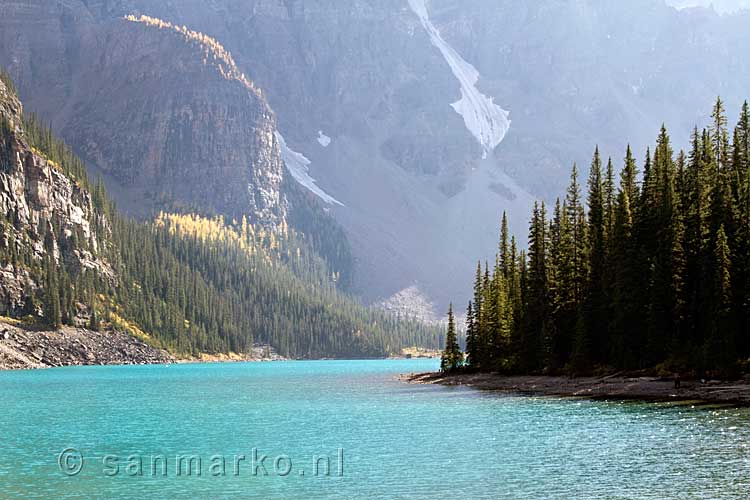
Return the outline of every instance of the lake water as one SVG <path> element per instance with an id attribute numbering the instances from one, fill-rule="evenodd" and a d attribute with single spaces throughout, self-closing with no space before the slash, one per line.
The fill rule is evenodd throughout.
<path id="1" fill-rule="evenodd" d="M 433 370 L 438 366 L 433 360 L 343 361 L 52 369 L 44 371 L 0 373 L 0 498 L 101 498 L 414 499 L 466 498 L 471 499 L 746 499 L 750 491 L 750 411 L 743 409 L 712 409 L 636 403 L 604 402 L 494 395 L 467 389 L 408 385 L 394 379 L 398 373 Z"/>

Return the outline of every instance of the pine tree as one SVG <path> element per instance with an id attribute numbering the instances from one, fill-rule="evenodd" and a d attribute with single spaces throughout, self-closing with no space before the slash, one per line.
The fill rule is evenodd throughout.
<path id="1" fill-rule="evenodd" d="M 611 257 L 613 265 L 612 306 L 613 315 L 610 325 L 610 347 L 609 358 L 615 366 L 635 369 L 643 341 L 641 337 L 640 314 L 636 306 L 638 293 L 636 276 L 638 276 L 636 247 L 634 237 L 633 217 L 629 193 L 635 193 L 632 175 L 634 168 L 629 150 L 625 167 L 622 172 L 615 213 L 615 219 L 611 245 Z"/>
<path id="2" fill-rule="evenodd" d="M 473 308 L 472 302 L 470 301 L 467 308 L 466 321 L 466 362 L 467 366 L 473 369 L 479 368 L 478 367 L 479 354 L 477 349 L 478 347 L 475 318 Z"/>
<path id="3" fill-rule="evenodd" d="M 667 369 L 702 369 L 728 375 L 735 373 L 738 359 L 750 356 L 750 107 L 744 106 L 730 146 L 728 142 L 723 105 L 718 99 L 713 112 L 713 126 L 701 132 L 695 128 L 688 156 L 681 150 L 675 157 L 666 128 L 661 128 L 655 149 L 646 151 L 642 186 L 638 184 L 637 166 L 629 146 L 616 195 L 611 160 L 603 175 L 600 154 L 596 150 L 588 182 L 588 213 L 582 204 L 575 165 L 564 202 L 558 199 L 551 220 L 547 222 L 544 205 L 535 204 L 530 222 L 528 255 L 520 251 L 516 260 L 515 240 L 511 237 L 510 258 L 504 259 L 508 236 L 503 229 L 494 275 L 478 266 L 474 298 L 486 307 L 488 331 L 494 332 L 487 346 L 494 364 L 484 363 L 484 369 L 555 372 L 567 367 L 570 373 L 588 373 L 597 362 L 621 369 L 653 368 L 662 362 Z M 518 261 L 506 271 L 502 261 Z"/>
<path id="4" fill-rule="evenodd" d="M 93 331 L 99 331 L 100 327 L 101 327 L 98 314 L 96 308 L 96 301 L 93 293 L 89 295 L 89 299 L 88 301 L 90 314 L 89 319 L 89 329 Z"/>
<path id="5" fill-rule="evenodd" d="M 510 271 L 515 263 L 512 262 L 510 254 L 510 235 L 509 233 L 507 215 L 504 210 L 502 217 L 500 242 L 499 251 L 499 260 L 502 273 L 505 279 L 508 279 Z"/>
<path id="6" fill-rule="evenodd" d="M 737 345 L 745 353 L 750 347 L 750 108 L 746 100 L 742 106 L 739 120 L 735 129 L 732 150 L 732 172 L 734 205 L 736 206 L 737 232 L 734 245 L 733 274 L 734 303 L 738 304 L 737 311 L 737 327 L 739 332 Z"/>
<path id="7" fill-rule="evenodd" d="M 705 350 L 704 366 L 708 369 L 719 369 L 725 371 L 731 369 L 732 359 L 735 352 L 735 333 L 730 321 L 732 304 L 731 279 L 731 265 L 728 241 L 723 227 L 720 227 L 715 238 L 716 244 L 714 250 L 713 304 L 712 327 Z"/>
<path id="8" fill-rule="evenodd" d="M 463 353 L 460 349 L 458 343 L 452 304 L 451 303 L 448 314 L 448 325 L 445 350 L 441 359 L 441 371 L 446 372 L 454 371 L 463 364 Z"/>
<path id="9" fill-rule="evenodd" d="M 713 125 L 711 134 L 713 150 L 715 155 L 715 161 L 717 168 L 724 169 L 728 166 L 729 158 L 729 144 L 727 128 L 727 120 L 724 105 L 721 97 L 717 97 L 711 116 L 713 121 Z"/>
<path id="10" fill-rule="evenodd" d="M 485 294 L 481 262 L 478 262 L 476 272 L 474 284 L 474 329 L 476 341 L 473 364 L 477 368 L 484 368 L 484 363 L 488 355 L 487 350 L 489 346 L 489 342 L 487 338 L 487 334 L 485 308 L 486 305 L 484 301 Z"/>
<path id="11" fill-rule="evenodd" d="M 670 141 L 666 128 L 662 126 L 654 155 L 654 164 L 653 168 L 655 201 L 656 243 L 651 276 L 651 302 L 649 320 L 649 338 L 648 343 L 649 359 L 653 364 L 666 356 L 669 348 L 682 343 L 681 329 L 684 322 L 684 251 L 683 247 L 684 227 L 676 187 L 676 171 Z"/>
<path id="12" fill-rule="evenodd" d="M 686 334 L 688 342 L 702 344 L 711 313 L 708 307 L 709 300 L 707 283 L 711 281 L 711 258 L 713 250 L 710 243 L 711 237 L 711 184 L 714 170 L 710 144 L 705 133 L 701 134 L 696 127 L 692 136 L 691 147 L 686 164 L 681 198 L 685 224 L 685 266 Z"/>
<path id="13" fill-rule="evenodd" d="M 57 269 L 52 257 L 47 259 L 47 277 L 45 285 L 45 299 L 44 312 L 47 323 L 52 329 L 59 329 L 62 325 L 62 316 L 60 298 L 60 291 L 58 286 Z"/>
<path id="14" fill-rule="evenodd" d="M 581 201 L 581 190 L 578 181 L 578 166 L 574 165 L 565 203 L 567 210 L 567 228 L 569 232 L 569 241 L 566 241 L 570 271 L 572 299 L 576 310 L 580 308 L 583 301 L 588 271 L 587 266 L 586 227 L 584 206 Z"/>
<path id="15" fill-rule="evenodd" d="M 592 162 L 588 184 L 588 224 L 586 233 L 588 240 L 588 280 L 586 284 L 584 314 L 587 320 L 581 323 L 577 328 L 577 335 L 575 349 L 575 363 L 579 369 L 586 369 L 593 362 L 600 363 L 604 362 L 607 345 L 607 328 L 608 320 L 606 303 L 607 291 L 605 286 L 606 262 L 606 236 L 607 232 L 606 221 L 606 204 L 601 160 L 598 148 L 596 148 Z"/>
<path id="16" fill-rule="evenodd" d="M 529 232 L 529 242 L 527 292 L 526 319 L 521 345 L 520 362 L 526 372 L 533 372 L 541 369 L 541 362 L 546 355 L 543 350 L 545 345 L 549 345 L 548 328 L 549 313 L 548 308 L 547 237 L 546 210 L 544 204 L 535 203 L 532 214 L 532 219 Z"/>

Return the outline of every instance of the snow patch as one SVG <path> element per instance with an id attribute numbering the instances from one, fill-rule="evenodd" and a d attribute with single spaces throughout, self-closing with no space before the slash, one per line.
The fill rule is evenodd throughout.
<path id="1" fill-rule="evenodd" d="M 333 205 L 345 206 L 343 204 L 328 194 L 315 184 L 315 180 L 309 174 L 309 170 L 310 160 L 303 155 L 289 148 L 283 136 L 277 130 L 275 133 L 280 146 L 282 158 L 293 178 L 300 184 L 320 198 L 326 203 Z"/>
<path id="2" fill-rule="evenodd" d="M 321 146 L 325 148 L 329 146 L 331 142 L 332 141 L 330 137 L 324 134 L 322 130 L 318 130 L 318 136 L 317 140 L 320 144 Z"/>
<path id="3" fill-rule="evenodd" d="M 494 98 L 482 94 L 476 87 L 480 75 L 476 68 L 462 58 L 460 54 L 449 45 L 442 37 L 439 31 L 430 21 L 427 5 L 427 0 L 408 0 L 411 9 L 419 17 L 424 28 L 429 35 L 433 45 L 439 49 L 455 76 L 459 80 L 462 97 L 459 101 L 451 105 L 457 113 L 463 117 L 466 127 L 478 141 L 483 148 L 485 157 L 501 143 L 510 128 L 509 112 L 494 103 Z"/>

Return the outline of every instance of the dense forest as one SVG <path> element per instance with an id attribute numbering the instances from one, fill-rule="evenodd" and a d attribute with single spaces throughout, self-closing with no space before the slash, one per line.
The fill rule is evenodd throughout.
<path id="1" fill-rule="evenodd" d="M 474 297 L 467 309 L 466 361 L 456 354 L 455 342 L 449 343 L 443 360 L 446 370 L 466 365 L 467 369 L 511 373 L 605 373 L 615 370 L 654 370 L 661 373 L 681 372 L 697 375 L 710 374 L 732 376 L 747 367 L 750 350 L 750 110 L 745 102 L 731 138 L 723 103 L 719 98 L 713 109 L 711 126 L 692 133 L 689 152 L 674 152 L 666 127 L 662 127 L 653 150 L 647 150 L 641 169 L 629 147 L 617 183 L 613 161 L 603 162 L 597 147 L 591 165 L 585 202 L 577 169 L 574 165 L 567 193 L 550 209 L 543 203 L 534 204 L 526 251 L 519 251 L 503 216 L 499 249 L 495 262 L 477 265 Z"/>
<path id="2" fill-rule="evenodd" d="M 27 304 L 16 315 L 41 318 L 52 327 L 81 324 L 82 316 L 92 330 L 107 326 L 123 329 L 153 344 L 179 354 L 230 352 L 246 353 L 254 342 L 270 343 L 283 355 L 293 357 L 380 357 L 409 346 L 437 347 L 441 339 L 434 329 L 409 318 L 398 318 L 379 310 L 367 308 L 338 290 L 341 273 L 330 269 L 329 259 L 320 258 L 313 248 L 316 241 L 283 225 L 277 228 L 261 228 L 244 221 L 232 221 L 188 215 L 163 214 L 151 223 L 138 222 L 119 215 L 101 183 L 89 182 L 85 165 L 34 116 L 25 117 L 22 128 L 0 115 L 0 145 L 8 145 L 13 136 L 20 134 L 36 154 L 43 156 L 68 177 L 91 193 L 94 210 L 93 233 L 102 236 L 98 244 L 81 234 L 61 236 L 61 227 L 39 227 L 45 247 L 41 260 L 15 214 L 0 214 L 0 234 L 24 235 L 20 238 L 4 238 L 5 244 L 0 244 L 0 265 L 18 275 L 27 275 L 39 286 L 26 290 Z M 69 255 L 85 251 L 95 262 L 106 263 L 105 272 L 83 266 Z M 329 249 L 327 253 L 348 264 L 347 250 Z M 54 259 L 54 248 L 59 240 L 71 248 L 59 248 L 59 254 L 68 258 Z"/>

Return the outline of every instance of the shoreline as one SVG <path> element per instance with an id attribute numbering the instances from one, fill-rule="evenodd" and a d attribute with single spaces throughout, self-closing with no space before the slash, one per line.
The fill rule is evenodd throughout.
<path id="1" fill-rule="evenodd" d="M 506 376 L 495 373 L 481 373 L 448 375 L 434 372 L 402 375 L 400 379 L 405 382 L 413 384 L 431 384 L 455 387 L 461 386 L 479 390 L 510 394 L 579 398 L 595 400 L 627 400 L 653 402 L 692 403 L 698 405 L 724 404 L 734 406 L 750 406 L 750 382 L 746 381 L 725 382 L 712 380 L 704 382 L 693 380 L 683 380 L 679 389 L 674 389 L 674 381 L 653 377 L 630 377 L 619 375 L 604 377 L 590 377 L 572 378 L 561 376 Z"/>
<path id="2" fill-rule="evenodd" d="M 198 356 L 177 356 L 165 350 L 151 346 L 142 340 L 126 333 L 114 330 L 93 331 L 88 329 L 65 326 L 57 330 L 37 329 L 17 323 L 0 320 L 0 371 L 32 370 L 73 366 L 169 365 L 174 364 L 282 361 L 287 360 L 267 346 L 256 346 L 251 353 L 243 355 L 234 353 L 220 354 L 202 354 Z"/>
<path id="3" fill-rule="evenodd" d="M 278 362 L 296 360 L 279 355 L 273 347 L 263 344 L 255 344 L 249 353 L 202 353 L 192 356 L 178 355 L 150 345 L 142 339 L 121 331 L 110 329 L 94 331 L 78 327 L 63 326 L 56 331 L 24 324 L 19 321 L 2 318 L 0 322 L 0 371 L 31 370 L 76 366 L 111 366 L 232 363 Z M 372 359 L 432 359 L 438 352 L 419 348 L 406 348 L 398 355 Z M 335 358 L 319 358 L 323 360 Z"/>
<path id="4" fill-rule="evenodd" d="M 122 332 L 114 331 L 94 331 L 81 328 L 63 327 L 58 330 L 47 330 L 37 329 L 2 321 L 0 325 L 0 371 L 23 370 L 32 370 L 70 366 L 144 365 L 149 364 L 171 364 L 176 362 L 176 358 L 164 350 L 154 348 L 141 340 Z"/>

